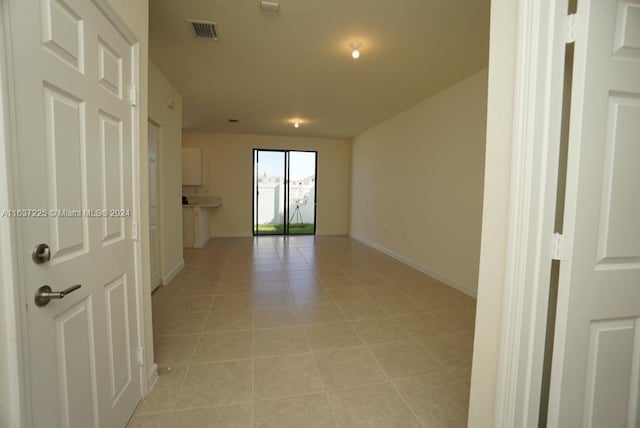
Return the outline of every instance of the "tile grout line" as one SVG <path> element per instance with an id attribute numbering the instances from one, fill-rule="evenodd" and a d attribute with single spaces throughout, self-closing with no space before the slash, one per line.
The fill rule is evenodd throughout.
<path id="1" fill-rule="evenodd" d="M 169 418 L 167 419 L 166 423 L 167 427 L 173 416 L 174 411 L 176 411 L 176 407 L 181 393 L 183 389 L 184 385 L 191 370 L 192 362 L 195 355 L 200 344 L 202 337 L 203 336 L 199 335 L 196 345 L 193 350 L 186 366 L 186 369 L 179 387 L 178 388 L 175 397 L 173 398 L 169 414 Z"/>
<path id="2" fill-rule="evenodd" d="M 352 329 L 364 345 L 368 352 L 375 362 L 379 369 L 386 379 L 387 383 L 389 383 L 401 399 L 406 408 L 409 410 L 418 426 L 421 426 L 420 420 L 416 414 L 413 410 L 408 404 L 404 396 L 400 392 L 378 360 L 375 356 L 370 347 L 368 343 L 362 338 L 360 334 L 354 326 L 352 320 L 347 320 Z M 344 313 L 338 305 L 339 310 L 342 312 L 345 317 Z"/>
<path id="3" fill-rule="evenodd" d="M 178 410 L 176 407 L 178 403 L 178 400 L 186 382 L 189 374 L 191 370 L 193 364 L 193 360 L 202 340 L 202 330 L 198 334 L 198 340 L 196 344 L 186 365 L 186 369 L 175 396 L 172 402 L 171 407 L 169 412 L 169 417 L 166 422 L 164 426 L 168 426 L 170 422 L 173 417 L 173 413 Z M 210 312 L 212 307 L 215 300 L 215 293 L 214 297 L 211 302 L 209 308 L 205 322 L 203 326 L 203 330 L 205 328 L 208 321 Z M 189 280 L 193 277 L 193 272 L 191 272 Z M 176 292 L 180 292 L 183 290 L 176 290 Z M 194 332 L 193 337 L 197 334 Z M 217 291 L 217 283 L 216 285 L 216 293 Z"/>
<path id="4" fill-rule="evenodd" d="M 426 352 L 438 362 L 445 370 L 443 371 L 448 371 L 450 370 L 442 360 L 432 351 L 427 348 L 419 341 L 415 335 L 410 332 L 404 327 L 399 324 L 398 325 L 408 336 L 411 340 L 413 342 Z M 434 335 L 428 337 L 440 337 L 446 335 Z"/>
<path id="5" fill-rule="evenodd" d="M 252 340 L 251 341 L 251 354 L 252 358 L 251 363 L 251 426 L 255 428 L 255 415 L 256 411 L 255 398 L 255 360 L 256 362 L 255 355 L 255 314 L 252 308 L 251 324 L 252 328 L 251 333 Z"/>
<path id="6" fill-rule="evenodd" d="M 251 414 L 251 426 L 254 427 L 255 425 L 255 360 L 254 356 L 255 330 L 255 317 L 253 309 L 251 311 L 251 330 L 250 328 L 251 336 L 251 394 L 250 398 Z M 224 271 L 226 272 L 229 265 L 229 259 L 227 258 Z M 216 292 L 219 293 L 219 285 Z M 211 309 L 213 312 L 213 303 Z M 219 294 L 216 294 L 216 299 L 217 297 Z"/>
<path id="7" fill-rule="evenodd" d="M 330 408 L 337 425 L 340 426 L 340 422 L 338 421 L 336 413 L 333 402 L 329 396 L 328 392 L 327 391 L 326 395 L 329 405 Z M 338 304 L 336 300 L 331 294 L 332 293 L 328 293 L 329 297 L 329 299 L 333 301 L 333 303 L 338 309 L 344 318 L 346 319 L 346 317 L 344 313 Z M 364 343 L 364 342 L 360 336 L 358 334 L 356 330 L 356 334 L 361 342 Z M 355 330 L 351 324 L 349 322 L 350 327 Z M 315 360 L 315 354 L 314 356 L 314 362 Z M 306 334 L 306 329 L 305 331 L 305 336 Z M 317 366 L 317 362 L 316 360 L 316 364 Z M 319 372 L 319 367 L 318 370 Z M 324 385 L 324 380 L 323 383 Z"/>
<path id="8" fill-rule="evenodd" d="M 317 360 L 309 339 L 305 326 L 301 326 L 308 348 L 311 353 L 315 368 L 321 383 L 323 387 L 323 394 L 326 400 L 330 410 L 333 420 L 338 427 L 340 424 L 336 415 L 336 413 L 328 393 L 327 387 L 321 374 Z"/>

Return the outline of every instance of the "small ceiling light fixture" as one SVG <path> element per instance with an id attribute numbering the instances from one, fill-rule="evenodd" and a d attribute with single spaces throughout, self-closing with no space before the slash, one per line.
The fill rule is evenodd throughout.
<path id="1" fill-rule="evenodd" d="M 357 42 L 352 42 L 351 45 L 352 49 L 352 54 L 353 59 L 357 59 L 360 57 L 360 53 L 359 49 L 362 45 L 361 43 Z"/>
<path id="2" fill-rule="evenodd" d="M 301 127 L 301 125 L 304 125 L 309 122 L 305 119 L 299 116 L 295 116 L 287 119 L 286 118 L 286 122 L 288 126 L 292 126 L 297 129 Z"/>
<path id="3" fill-rule="evenodd" d="M 278 1 L 261 0 L 261 12 L 267 15 L 278 15 L 279 11 L 279 5 Z"/>

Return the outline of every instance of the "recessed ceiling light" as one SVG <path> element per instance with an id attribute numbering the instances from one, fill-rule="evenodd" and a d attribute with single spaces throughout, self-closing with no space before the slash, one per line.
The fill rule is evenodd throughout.
<path id="1" fill-rule="evenodd" d="M 304 125 L 310 122 L 306 119 L 302 118 L 298 116 L 296 116 L 286 119 L 286 124 L 291 125 L 295 128 L 299 128 L 303 125 Z"/>
<path id="2" fill-rule="evenodd" d="M 357 59 L 360 57 L 360 53 L 359 49 L 362 45 L 362 44 L 358 42 L 354 42 L 350 44 L 353 50 L 352 49 L 352 54 L 351 54 L 353 59 Z"/>
<path id="3" fill-rule="evenodd" d="M 264 14 L 269 15 L 278 15 L 279 9 L 279 5 L 278 1 L 261 0 L 261 9 Z"/>
<path id="4" fill-rule="evenodd" d="M 239 123 L 239 119 L 231 118 L 227 120 L 229 121 L 227 122 L 234 123 Z"/>

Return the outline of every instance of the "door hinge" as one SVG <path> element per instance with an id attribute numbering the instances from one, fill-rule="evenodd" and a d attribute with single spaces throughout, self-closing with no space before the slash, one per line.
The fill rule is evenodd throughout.
<path id="1" fill-rule="evenodd" d="M 130 105 L 133 106 L 137 106 L 138 100 L 138 95 L 137 86 L 135 85 L 131 85 L 129 89 L 129 93 Z"/>
<path id="2" fill-rule="evenodd" d="M 565 16 L 565 43 L 572 43 L 582 36 L 583 32 L 583 20 L 581 14 L 571 14 Z"/>
<path id="3" fill-rule="evenodd" d="M 144 364 L 144 347 L 140 346 L 137 350 L 137 362 L 138 366 L 143 366 Z"/>
<path id="4" fill-rule="evenodd" d="M 134 220 L 133 219 L 131 227 L 132 238 L 135 242 L 136 241 L 139 239 L 138 222 Z"/>
<path id="5" fill-rule="evenodd" d="M 568 252 L 567 239 L 562 234 L 558 233 L 554 233 L 552 237 L 551 244 L 551 260 L 565 261 L 568 260 Z"/>

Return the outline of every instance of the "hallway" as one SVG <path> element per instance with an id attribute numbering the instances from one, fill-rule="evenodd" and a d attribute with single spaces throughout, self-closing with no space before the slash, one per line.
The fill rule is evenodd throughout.
<path id="1" fill-rule="evenodd" d="M 161 374 L 151 394 L 139 405 L 129 427 L 343 427 L 366 426 L 389 427 L 466 427 L 475 311 L 475 300 L 377 251 L 346 237 L 264 237 L 212 239 L 205 249 L 185 249 L 186 268 L 167 286 L 161 287 L 153 296 L 155 359 Z"/>

